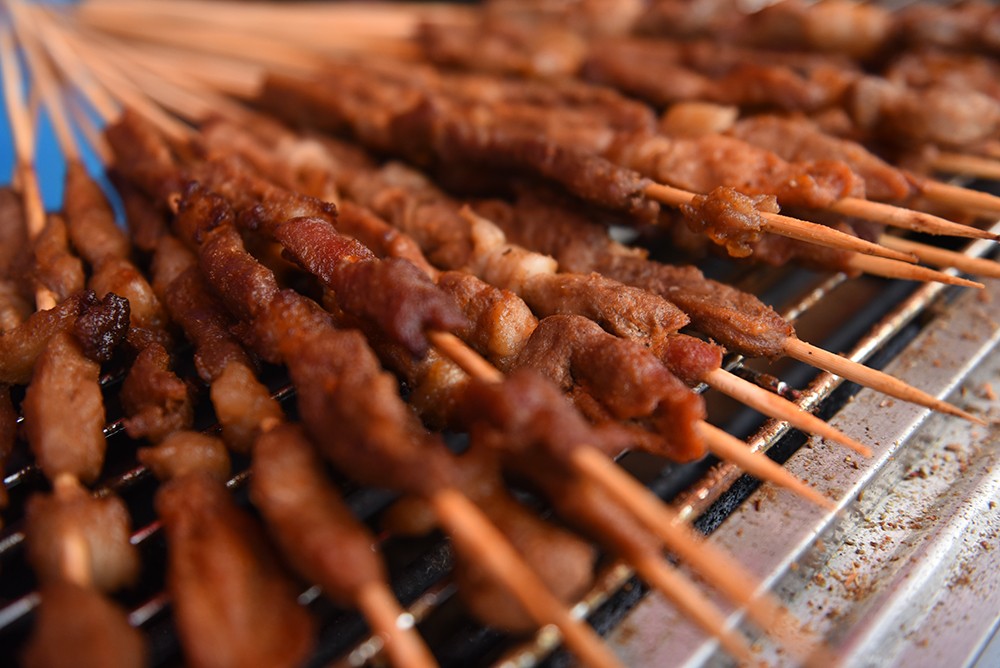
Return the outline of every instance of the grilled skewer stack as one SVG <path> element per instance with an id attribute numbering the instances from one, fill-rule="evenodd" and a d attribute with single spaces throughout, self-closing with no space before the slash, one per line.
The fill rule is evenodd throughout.
<path id="1" fill-rule="evenodd" d="M 290 566 L 341 605 L 360 608 L 400 666 L 432 663 L 385 584 L 384 568 L 367 549 L 376 539 L 344 509 L 321 467 L 319 454 L 356 482 L 393 489 L 404 496 L 392 513 L 399 527 L 439 525 L 454 541 L 459 585 L 471 609 L 490 624 L 518 631 L 554 624 L 569 649 L 590 665 L 614 665 L 608 649 L 566 607 L 592 576 L 593 549 L 587 542 L 526 512 L 503 488 L 499 472 L 526 480 L 563 520 L 630 564 L 743 661 L 750 657 L 745 639 L 660 555 L 664 545 L 750 613 L 751 619 L 804 660 L 826 661 L 826 649 L 790 630 L 794 624 L 768 596 L 755 602 L 755 585 L 734 562 L 680 528 L 671 511 L 612 466 L 604 455 L 637 446 L 682 462 L 711 450 L 824 504 L 830 503 L 706 423 L 702 399 L 684 386 L 707 382 L 865 453 L 867 449 L 773 395 L 754 393 L 722 370 L 719 346 L 676 331 L 686 325 L 745 356 L 798 356 L 909 400 L 977 421 L 975 416 L 799 341 L 788 323 L 753 297 L 706 279 L 696 269 L 661 265 L 610 240 L 585 201 L 645 225 L 663 218 L 657 200 L 681 208 L 691 228 L 706 228 L 740 255 L 767 230 L 838 247 L 806 255 L 840 258 L 837 267 L 970 284 L 966 279 L 910 266 L 908 253 L 775 215 L 775 202 L 732 181 L 685 191 L 648 182 L 623 155 L 655 156 L 669 145 L 644 106 L 581 82 L 558 87 L 445 74 L 401 61 L 324 62 L 318 53 L 270 39 L 254 65 L 230 61 L 234 74 L 273 69 L 258 103 L 291 121 L 346 134 L 369 147 L 496 190 L 461 205 L 409 167 L 378 164 L 354 144 L 289 129 L 222 95 L 249 89 L 222 85 L 221 59 L 200 73 L 183 70 L 184 53 L 143 49 L 130 70 L 113 62 L 130 46 L 90 32 L 129 5 L 85 4 L 76 26 L 12 1 L 9 8 L 46 108 L 56 122 L 70 166 L 64 207 L 74 258 L 57 223 L 25 226 L 39 267 L 73 265 L 64 273 L 108 296 L 101 311 L 67 283 L 61 294 L 29 273 L 5 268 L 3 279 L 32 285 L 43 326 L 18 325 L 17 305 L 5 308 L 3 364 L 18 368 L 3 383 L 30 385 L 21 408 L 37 460 L 66 504 L 87 496 L 46 459 L 45 437 L 66 451 L 54 412 L 35 408 L 62 337 L 38 360 L 20 342 L 74 321 L 88 357 L 116 363 L 129 368 L 121 390 L 129 435 L 160 444 L 138 456 L 164 482 L 156 497 L 170 552 L 167 581 L 187 659 L 198 664 L 259 661 L 269 665 L 299 662 L 312 648 L 312 621 L 293 601 L 293 588 L 251 521 L 224 491 L 230 464 L 223 448 L 252 459 L 251 497 Z M 65 111 L 71 95 L 56 90 L 51 64 L 110 125 L 111 152 L 95 137 L 125 201 L 134 249 L 111 223 L 110 210 L 79 163 Z M 185 354 L 167 317 L 191 344 L 226 444 L 191 432 L 191 398 L 170 364 Z M 37 529 L 61 536 L 68 556 L 39 577 L 88 584 L 83 566 L 96 553 L 69 527 Z M 426 424 L 468 433 L 472 451 L 457 458 L 415 420 L 374 353 L 404 380 Z M 288 369 L 302 423 L 290 422 L 256 375 L 260 360 Z M 941 232 L 991 238 L 987 233 L 919 212 L 878 211 Z M 40 215 L 28 148 L 21 147 L 20 191 L 29 220 Z M 214 558 L 194 537 L 212 535 L 211 551 L 244 566 L 202 581 L 195 575 Z M 136 248 L 156 254 L 147 279 L 133 263 Z M 874 211 L 843 188 L 830 204 Z M 326 502 L 321 508 L 287 492 L 301 485 Z M 474 23 L 444 12 L 440 18 L 463 30 Z M 98 458 L 78 478 L 91 483 L 102 466 Z M 225 118 L 192 130 L 211 110 Z M 13 411 L 0 407 L 0 426 L 14 423 Z M 612 133 L 600 131 L 612 117 L 626 120 Z M 32 647 L 43 647 L 47 626 L 39 625 Z M 97 368 L 89 362 L 87 386 L 97 388 Z M 260 615 L 226 616 L 235 609 L 256 609 Z M 60 595 L 42 593 L 42 612 Z M 897 258 L 872 262 L 857 251 Z M 350 547 L 330 558 L 335 541 Z M 375 39 L 351 47 L 369 52 Z M 545 560 L 556 549 L 564 563 Z"/>

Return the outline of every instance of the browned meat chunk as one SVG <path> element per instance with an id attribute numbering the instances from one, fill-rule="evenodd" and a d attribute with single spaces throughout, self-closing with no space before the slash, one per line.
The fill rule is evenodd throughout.
<path id="1" fill-rule="evenodd" d="M 105 668 L 109 666 L 124 668 L 140 668 L 147 665 L 149 660 L 145 639 L 139 631 L 130 626 L 125 612 L 93 589 L 57 579 L 42 585 L 40 591 L 41 601 L 33 631 L 21 658 L 26 668 Z"/>
<path id="2" fill-rule="evenodd" d="M 708 194 L 695 196 L 689 204 L 682 205 L 681 209 L 686 223 L 691 231 L 705 235 L 718 245 L 724 246 L 729 255 L 735 257 L 745 257 L 753 253 L 753 245 L 763 236 L 761 212 L 777 213 L 779 209 L 774 196 L 763 195 L 751 196 L 745 195 L 729 187 L 721 186 L 714 189 Z"/>
<path id="3" fill-rule="evenodd" d="M 537 320 L 523 300 L 510 291 L 497 288 L 470 274 L 455 271 L 441 273 L 438 282 L 438 286 L 453 296 L 468 319 L 470 325 L 458 331 L 462 338 L 501 369 L 506 371 L 512 358 L 518 353 L 537 325 Z"/>
<path id="4" fill-rule="evenodd" d="M 126 337 L 129 332 L 130 303 L 125 299 L 111 292 L 105 294 L 100 303 L 85 308 L 80 314 L 73 326 L 73 334 L 83 353 L 93 361 L 101 363 L 111 359 L 117 347 Z"/>
<path id="5" fill-rule="evenodd" d="M 235 361 L 228 364 L 218 376 L 212 381 L 210 390 L 212 403 L 222 429 L 223 438 L 227 445 L 236 452 L 249 453 L 257 437 L 262 431 L 283 420 L 284 414 L 279 404 L 271 395 L 267 387 L 258 381 L 252 368 Z"/>
<path id="6" fill-rule="evenodd" d="M 748 195 L 774 195 L 782 206 L 798 206 L 824 209 L 845 197 L 864 196 L 864 182 L 845 164 L 830 160 L 807 163 L 789 163 L 767 150 L 755 147 L 740 140 L 722 135 L 669 139 L 661 136 L 648 135 L 634 137 L 621 143 L 614 159 L 652 178 L 679 188 L 705 194 L 720 186 L 728 186 Z"/>
<path id="7" fill-rule="evenodd" d="M 735 137 L 773 152 L 789 162 L 807 162 L 827 159 L 840 161 L 849 165 L 854 172 L 864 180 L 866 197 L 880 201 L 902 200 L 913 194 L 913 187 L 906 175 L 866 149 L 860 144 L 828 135 L 806 118 L 793 117 L 787 118 L 771 115 L 759 115 L 738 121 L 729 131 Z"/>
<path id="8" fill-rule="evenodd" d="M 83 289 L 85 280 L 82 262 L 71 252 L 65 223 L 62 217 L 52 214 L 40 234 L 34 239 L 33 246 L 34 262 L 32 274 L 35 281 L 41 286 L 51 291 L 60 301 Z"/>
<path id="9" fill-rule="evenodd" d="M 157 493 L 156 508 L 163 522 L 169 547 L 167 580 L 175 611 L 175 620 L 187 662 L 192 666 L 215 667 L 242 666 L 266 668 L 301 665 L 313 645 L 313 623 L 307 612 L 297 604 L 295 589 L 281 570 L 254 520 L 236 505 L 224 486 L 205 474 L 195 473 L 176 478 L 164 484 Z"/>
<path id="10" fill-rule="evenodd" d="M 447 485 L 451 475 L 451 463 L 439 438 L 426 433 L 399 395 L 397 381 L 382 369 L 362 336 L 357 331 L 339 331 L 328 327 L 311 332 L 297 324 L 312 319 L 302 311 L 308 308 L 300 296 L 283 292 L 258 326 L 283 334 L 277 337 L 296 388 L 300 413 L 311 436 L 325 456 L 340 469 L 358 481 L 427 496 Z"/>
<path id="11" fill-rule="evenodd" d="M 147 438 L 155 442 L 161 440 L 172 432 L 190 427 L 193 420 L 193 408 L 187 385 L 172 372 L 170 355 L 160 344 L 154 344 L 145 348 L 138 356 L 130 369 L 119 394 L 126 414 L 125 429 L 132 438 Z"/>
<path id="12" fill-rule="evenodd" d="M 103 591 L 113 591 L 133 583 L 139 572 L 138 550 L 130 543 L 131 522 L 127 509 L 120 498 L 113 496 L 94 498 L 89 491 L 76 484 L 64 484 L 61 480 L 52 495 L 36 494 L 29 500 L 26 512 L 26 530 L 28 558 L 40 581 L 49 582 L 64 579 L 64 571 L 67 561 L 67 543 L 79 539 L 86 547 L 88 559 L 86 576 L 96 589 Z"/>
<path id="13" fill-rule="evenodd" d="M 128 259 L 131 250 L 128 238 L 122 230 L 116 225 L 112 208 L 95 180 L 87 173 L 86 169 L 80 162 L 70 161 L 67 166 L 64 200 L 64 211 L 69 235 L 75 249 L 90 266 L 98 266 L 108 258 Z"/>
<path id="14" fill-rule="evenodd" d="M 654 452 L 678 462 L 701 458 L 705 453 L 704 445 L 698 435 L 696 423 L 706 417 L 702 399 L 693 393 L 676 377 L 645 347 L 635 342 L 610 335 L 593 322 L 579 316 L 550 316 L 542 321 L 514 363 L 513 368 L 529 368 L 541 373 L 568 393 L 578 386 L 604 406 L 611 416 L 619 420 L 635 420 L 660 437 Z"/>
<path id="15" fill-rule="evenodd" d="M 24 296 L 14 281 L 0 279 L 0 333 L 13 329 L 20 325 L 32 313 L 32 306 Z"/>
<path id="16" fill-rule="evenodd" d="M 231 467 L 230 460 L 223 442 L 216 438 L 192 431 L 176 431 L 168 436 L 156 446 L 140 449 L 137 454 L 139 461 L 153 472 L 159 480 L 168 480 L 196 473 L 203 473 L 222 483 L 228 481 Z"/>
<path id="17" fill-rule="evenodd" d="M 66 333 L 54 335 L 38 360 L 23 403 L 24 426 L 28 441 L 38 464 L 47 477 L 52 481 L 62 474 L 68 474 L 84 482 L 93 482 L 99 474 L 103 464 L 106 442 L 103 431 L 105 420 L 104 406 L 99 383 L 99 365 L 84 356 L 77 342 Z"/>
<path id="18" fill-rule="evenodd" d="M 182 274 L 167 287 L 165 297 L 172 319 L 180 325 L 195 348 L 194 362 L 199 375 L 205 383 L 212 383 L 230 363 L 237 363 L 248 367 L 253 366 L 250 357 L 230 332 L 235 323 L 222 304 L 210 293 L 197 267 L 193 267 Z"/>
<path id="19" fill-rule="evenodd" d="M 43 350 L 52 336 L 59 332 L 71 329 L 74 325 L 78 316 L 85 306 L 95 303 L 96 299 L 92 292 L 77 294 L 61 302 L 54 308 L 34 313 L 22 324 L 14 329 L 0 333 L 0 382 L 10 384 L 25 384 L 30 380 L 36 360 Z"/>
<path id="20" fill-rule="evenodd" d="M 296 570 L 308 580 L 321 586 L 325 595 L 344 607 L 356 607 L 359 592 L 370 582 L 386 582 L 387 574 L 384 564 L 375 550 L 376 537 L 355 518 L 324 473 L 322 463 L 300 426 L 282 425 L 261 436 L 254 449 L 251 498 L 267 522 L 269 529 Z"/>
<path id="21" fill-rule="evenodd" d="M 23 261 L 22 255 L 25 249 L 29 247 L 25 222 L 25 216 L 21 203 L 21 198 L 11 187 L 0 187 L 0 278 L 12 278 L 15 272 L 14 267 Z"/>

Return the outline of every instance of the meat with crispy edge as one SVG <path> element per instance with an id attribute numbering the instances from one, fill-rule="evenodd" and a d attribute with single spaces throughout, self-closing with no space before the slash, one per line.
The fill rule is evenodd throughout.
<path id="1" fill-rule="evenodd" d="M 0 382 L 11 384 L 25 384 L 30 380 L 36 360 L 52 336 L 59 332 L 71 329 L 74 325 L 78 316 L 85 307 L 96 303 L 96 298 L 92 292 L 80 292 L 64 300 L 52 309 L 36 312 L 16 328 L 0 333 Z"/>
<path id="2" fill-rule="evenodd" d="M 243 510 L 239 508 L 224 485 L 204 473 L 193 473 L 169 480 L 161 486 L 156 495 L 156 510 L 163 523 L 168 545 L 167 585 L 172 599 L 175 621 L 186 659 L 192 667 L 241 666 L 265 668 L 300 665 L 310 653 L 314 642 L 314 623 L 305 609 L 298 605 L 294 586 L 281 569 L 258 524 Z"/>
<path id="3" fill-rule="evenodd" d="M 112 208 L 97 182 L 88 174 L 86 169 L 80 162 L 70 161 L 67 166 L 64 200 L 64 211 L 69 235 L 75 249 L 90 266 L 96 267 L 109 258 L 128 259 L 132 250 L 128 237 L 116 223 Z"/>
<path id="4" fill-rule="evenodd" d="M 162 345 L 154 343 L 142 350 L 131 367 L 122 385 L 119 395 L 127 417 L 124 423 L 126 431 L 131 438 L 147 438 L 154 442 L 159 441 L 172 432 L 190 427 L 193 421 L 193 407 L 188 386 L 172 372 L 170 355 Z"/>

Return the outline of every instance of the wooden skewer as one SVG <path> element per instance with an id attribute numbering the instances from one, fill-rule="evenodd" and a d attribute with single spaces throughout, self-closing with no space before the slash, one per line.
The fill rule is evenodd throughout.
<path id="1" fill-rule="evenodd" d="M 471 377 L 495 383 L 501 382 L 505 379 L 503 373 L 463 342 L 460 338 L 448 332 L 434 330 L 427 333 L 429 341 L 443 354 Z"/>
<path id="2" fill-rule="evenodd" d="M 28 239 L 34 241 L 46 225 L 45 212 L 34 162 L 34 127 L 28 114 L 25 101 L 22 94 L 23 84 L 17 56 L 8 25 L 0 24 L 0 66 L 2 70 L 4 93 L 13 139 L 16 158 L 16 173 L 25 213 L 25 221 Z M 55 294 L 49 289 L 39 285 L 34 293 L 37 310 L 52 309 L 58 303 Z"/>
<path id="3" fill-rule="evenodd" d="M 917 184 L 921 194 L 931 200 L 966 211 L 977 212 L 983 212 L 994 215 L 1000 213 L 1000 198 L 990 193 L 965 188 L 928 179 L 918 179 Z"/>
<path id="4" fill-rule="evenodd" d="M 586 665 L 597 667 L 621 666 L 620 662 L 589 625 L 573 617 L 569 610 L 555 598 L 504 537 L 487 519 L 478 508 L 456 489 L 443 489 L 432 496 L 429 500 L 437 518 L 450 537 L 502 582 L 540 627 L 552 625 L 559 629 L 565 644 Z"/>
<path id="5" fill-rule="evenodd" d="M 85 61 L 96 77 L 110 94 L 124 105 L 131 107 L 144 116 L 172 141 L 182 143 L 191 138 L 193 134 L 192 129 L 166 112 L 137 87 L 111 62 L 98 50 L 89 47 L 75 36 L 65 33 L 64 38 L 71 49 Z"/>
<path id="6" fill-rule="evenodd" d="M 720 368 L 710 372 L 701 380 L 710 386 L 744 403 L 765 415 L 782 420 L 803 431 L 816 434 L 843 445 L 860 454 L 867 457 L 872 455 L 871 449 L 793 403 Z"/>
<path id="7" fill-rule="evenodd" d="M 92 587 L 92 573 L 90 549 L 82 532 L 78 529 L 69 532 L 62 536 L 61 570 L 64 577 L 69 581 L 83 587 Z M 68 473 L 62 473 L 56 477 L 53 483 L 54 495 L 63 497 L 79 493 L 81 484 L 74 476 Z"/>
<path id="8" fill-rule="evenodd" d="M 92 73 L 69 47 L 62 30 L 56 26 L 51 17 L 39 7 L 35 8 L 35 26 L 39 32 L 40 40 L 50 56 L 67 81 L 71 82 L 73 87 L 80 92 L 103 119 L 115 118 L 119 111 L 119 106 L 102 86 L 97 82 Z"/>
<path id="9" fill-rule="evenodd" d="M 850 268 L 864 273 L 882 277 L 927 282 L 937 282 L 952 285 L 982 289 L 985 287 L 982 283 L 955 276 L 917 265 L 909 265 L 874 257 L 859 254 L 850 258 L 847 263 Z"/>
<path id="10" fill-rule="evenodd" d="M 628 555 L 627 559 L 642 579 L 661 592 L 668 592 L 668 598 L 673 603 L 694 622 L 718 640 L 728 653 L 743 665 L 751 665 L 751 650 L 743 636 L 735 631 L 727 628 L 725 618 L 703 593 L 696 588 L 691 581 L 669 565 L 658 555 L 645 553 Z"/>
<path id="11" fill-rule="evenodd" d="M 880 241 L 883 245 L 916 255 L 922 262 L 943 268 L 954 268 L 966 273 L 980 277 L 995 278 L 1000 278 L 1000 263 L 994 260 L 969 256 L 962 253 L 948 250 L 891 235 L 882 235 Z"/>
<path id="12" fill-rule="evenodd" d="M 930 408 L 937 411 L 959 417 L 983 426 L 988 425 L 984 420 L 954 406 L 885 373 L 860 364 L 793 337 L 785 339 L 783 349 L 788 356 L 896 398 Z"/>
<path id="13" fill-rule="evenodd" d="M 413 621 L 411 616 L 403 610 L 391 591 L 384 582 L 373 581 L 361 588 L 356 597 L 356 604 L 361 613 L 371 626 L 373 633 L 381 638 L 392 665 L 407 668 L 430 668 L 437 666 L 437 662 L 425 644 L 413 630 Z"/>
<path id="14" fill-rule="evenodd" d="M 702 420 L 698 425 L 700 434 L 704 440 L 709 451 L 725 461 L 730 461 L 752 475 L 786 488 L 826 509 L 835 510 L 836 504 L 803 481 L 793 475 L 786 469 L 761 453 L 750 450 L 745 442 Z"/>
<path id="15" fill-rule="evenodd" d="M 744 570 L 740 564 L 712 546 L 683 523 L 672 510 L 655 495 L 617 466 L 608 466 L 606 457 L 595 449 L 578 447 L 579 455 L 573 458 L 572 463 L 579 472 L 598 483 L 622 503 L 628 506 L 644 524 L 662 540 L 664 545 L 734 601 L 745 606 L 748 614 L 760 627 L 781 640 L 794 655 L 801 658 L 810 657 L 820 665 L 827 652 L 822 648 L 815 647 L 802 636 L 794 619 L 768 593 L 758 593 L 755 588 L 756 579 Z"/>
<path id="16" fill-rule="evenodd" d="M 32 76 L 32 83 L 39 90 L 42 101 L 49 115 L 57 141 L 65 159 L 69 162 L 80 162 L 79 150 L 73 134 L 72 126 L 68 119 L 65 109 L 59 102 L 60 96 L 56 79 L 37 41 L 37 33 L 33 26 L 31 16 L 27 13 L 19 0 L 8 0 L 7 4 L 19 37 L 19 41 L 25 53 L 27 64 Z"/>
<path id="17" fill-rule="evenodd" d="M 959 237 L 996 240 L 1000 237 L 994 233 L 974 227 L 961 224 L 927 213 L 858 198 L 844 198 L 835 203 L 829 210 L 842 214 L 879 222 L 889 226 L 937 235 L 947 235 Z"/>
<path id="18" fill-rule="evenodd" d="M 1000 161 L 980 156 L 948 152 L 941 152 L 932 159 L 930 167 L 936 171 L 963 175 L 992 180 L 1000 180 Z"/>
<path id="19" fill-rule="evenodd" d="M 900 253 L 826 226 L 774 213 L 761 212 L 762 228 L 766 231 L 802 241 L 839 249 L 856 252 L 902 262 L 912 262 L 916 259 L 905 253 Z M 647 187 L 644 194 L 652 200 L 675 207 L 690 203 L 697 194 L 662 184 L 655 183 Z"/>

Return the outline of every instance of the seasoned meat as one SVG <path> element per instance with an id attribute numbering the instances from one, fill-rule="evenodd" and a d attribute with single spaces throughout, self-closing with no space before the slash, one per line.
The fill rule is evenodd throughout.
<path id="1" fill-rule="evenodd" d="M 282 425 L 260 436 L 254 449 L 251 497 L 288 560 L 307 580 L 320 585 L 325 595 L 344 607 L 355 607 L 359 591 L 370 582 L 384 582 L 388 578 L 385 566 L 375 549 L 376 537 L 355 518 L 323 471 L 322 462 L 299 425 Z"/>
<path id="2" fill-rule="evenodd" d="M 696 195 L 690 203 L 681 206 L 681 211 L 690 230 L 696 233 L 703 234 L 719 245 L 724 246 L 729 255 L 735 257 L 745 257 L 753 253 L 753 245 L 759 241 L 763 234 L 761 212 L 778 213 L 777 203 L 773 195 L 747 196 L 730 187 L 719 186 L 706 195 Z"/>
<path id="3" fill-rule="evenodd" d="M 89 490 L 75 484 L 63 484 L 59 481 L 53 494 L 36 494 L 31 497 L 26 508 L 26 536 L 29 562 L 42 583 L 62 580 L 66 559 L 66 542 L 72 540 L 81 540 L 86 547 L 88 559 L 88 578 L 97 590 L 110 592 L 132 584 L 138 575 L 140 563 L 137 549 L 130 543 L 131 519 L 123 501 L 117 496 L 93 497 Z"/>
<path id="4" fill-rule="evenodd" d="M 230 460 L 224 444 L 220 439 L 196 432 L 184 430 L 178 430 L 166 436 L 157 446 L 138 449 L 137 456 L 140 462 L 149 469 L 159 480 L 168 480 L 192 474 L 204 474 L 224 484 L 229 478 L 231 467 Z"/>
<path id="5" fill-rule="evenodd" d="M 54 293 L 58 301 L 62 301 L 71 295 L 83 289 L 85 280 L 82 262 L 71 252 L 64 219 L 60 215 L 53 214 L 48 216 L 46 225 L 33 242 L 34 261 L 31 275 L 38 284 Z"/>
<path id="6" fill-rule="evenodd" d="M 905 174 L 893 167 L 858 143 L 838 138 L 825 133 L 816 125 L 804 117 L 781 117 L 773 115 L 759 115 L 742 119 L 733 125 L 729 133 L 742 140 L 767 149 L 791 162 L 805 162 L 829 159 L 843 162 L 849 165 L 854 172 L 864 180 L 866 197 L 880 201 L 897 201 L 909 197 L 913 191 L 912 184 Z"/>
<path id="7" fill-rule="evenodd" d="M 62 301 L 54 308 L 33 313 L 25 322 L 13 329 L 0 333 L 0 383 L 15 384 L 25 384 L 30 380 L 36 360 L 46 346 L 50 338 L 59 332 L 71 329 L 83 308 L 96 302 L 96 298 L 92 292 L 80 292 Z"/>
<path id="8" fill-rule="evenodd" d="M 129 333 L 130 310 L 130 301 L 114 293 L 107 292 L 99 303 L 87 307 L 82 311 L 73 325 L 73 334 L 84 355 L 95 362 L 102 363 L 111 359 L 118 345 L 124 341 Z"/>
<path id="9" fill-rule="evenodd" d="M 160 344 L 152 344 L 140 352 L 129 371 L 119 393 L 126 416 L 125 429 L 131 438 L 146 438 L 154 442 L 160 441 L 172 432 L 191 427 L 193 420 L 193 408 L 188 386 L 171 369 L 171 357 Z"/>
<path id="10" fill-rule="evenodd" d="M 53 336 L 39 357 L 22 406 L 26 436 L 37 463 L 48 478 L 52 481 L 62 474 L 68 474 L 84 482 L 93 482 L 99 474 L 103 464 L 106 442 L 103 431 L 105 420 L 104 406 L 99 383 L 99 365 L 86 357 L 75 340 L 65 332 Z"/>
<path id="11" fill-rule="evenodd" d="M 251 358 L 230 331 L 236 323 L 218 299 L 210 293 L 197 267 L 192 267 L 184 272 L 166 288 L 166 304 L 172 319 L 180 325 L 195 348 L 194 361 L 199 375 L 205 383 L 212 383 L 231 362 L 252 368 Z"/>
<path id="12" fill-rule="evenodd" d="M 167 585 L 173 601 L 174 618 L 187 662 L 198 667 L 258 666 L 263 668 L 300 666 L 312 649 L 314 625 L 307 611 L 297 604 L 294 586 L 282 571 L 255 521 L 237 506 L 223 485 L 206 474 L 192 473 L 165 482 L 156 495 L 156 509 L 163 523 L 168 544 Z"/>
<path id="13" fill-rule="evenodd" d="M 67 165 L 65 189 L 63 203 L 67 229 L 74 248 L 87 263 L 94 268 L 109 258 L 128 259 L 131 251 L 129 240 L 123 230 L 116 225 L 114 213 L 108 201 L 97 182 L 89 175 L 83 164 L 77 161 L 70 161 Z"/>
<path id="14" fill-rule="evenodd" d="M 60 579 L 56 579 L 43 583 L 39 591 L 41 600 L 32 633 L 21 657 L 24 668 L 104 668 L 111 666 L 123 668 L 140 668 L 149 664 L 149 651 L 142 633 L 129 625 L 126 612 L 93 589 Z"/>
<path id="15" fill-rule="evenodd" d="M 438 280 L 438 286 L 453 296 L 468 319 L 469 325 L 458 331 L 463 340 L 489 359 L 502 370 L 506 371 L 510 361 L 519 351 L 537 325 L 537 320 L 525 303 L 512 292 L 495 287 L 470 274 L 457 271 L 449 271 L 441 274 Z"/>
<path id="16" fill-rule="evenodd" d="M 250 452 L 254 442 L 260 433 L 275 424 L 283 420 L 284 414 L 281 407 L 264 385 L 258 381 L 252 368 L 234 360 L 226 365 L 221 373 L 213 379 L 210 390 L 212 403 L 222 429 L 223 438 L 227 445 L 235 451 L 246 454 Z"/>

